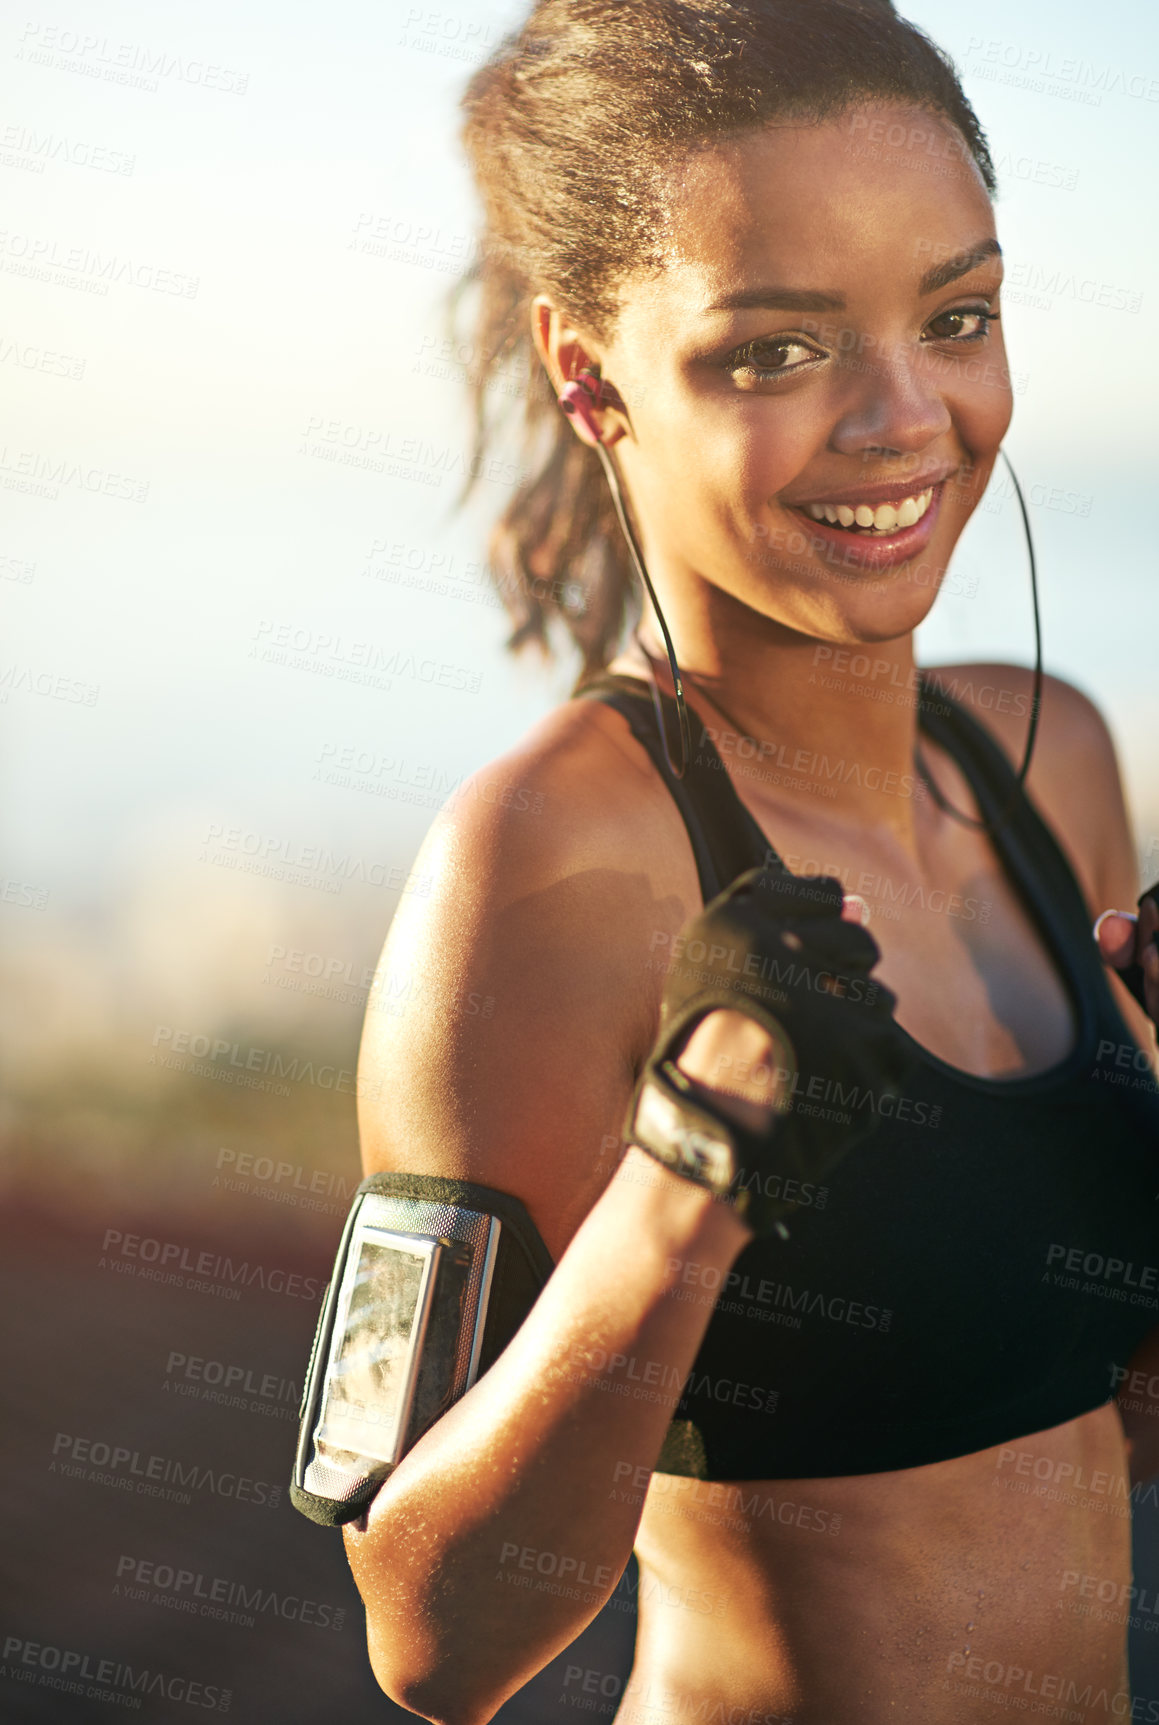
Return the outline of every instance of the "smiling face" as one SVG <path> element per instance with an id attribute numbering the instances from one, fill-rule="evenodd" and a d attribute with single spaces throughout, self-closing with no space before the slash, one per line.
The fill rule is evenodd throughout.
<path id="1" fill-rule="evenodd" d="M 651 573 L 686 638 L 699 621 L 721 631 L 760 627 L 753 615 L 810 637 L 847 642 L 885 641 L 911 631 L 929 610 L 954 545 L 985 487 L 1011 414 L 1012 396 L 996 311 L 1002 264 L 987 190 L 956 129 L 929 112 L 891 106 L 859 108 L 826 123 L 770 126 L 714 143 L 683 164 L 670 189 L 664 266 L 625 283 L 620 314 L 597 356 L 627 409 L 608 423 L 644 538 Z"/>

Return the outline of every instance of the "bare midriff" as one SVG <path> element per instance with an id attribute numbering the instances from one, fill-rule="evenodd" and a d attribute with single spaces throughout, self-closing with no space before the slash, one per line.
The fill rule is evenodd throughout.
<path id="1" fill-rule="evenodd" d="M 1025 1714 L 1073 1722 L 1131 1718 L 1126 1650 L 1131 1574 L 1131 1503 L 1124 1433 L 1116 1406 L 1110 1402 L 1064 1424 L 951 1460 L 893 1472 L 824 1478 L 715 1483 L 662 1474 L 652 1478 L 636 1545 L 640 1575 L 637 1659 L 615 1725 L 882 1725 L 885 1721 L 953 1725 Z"/>

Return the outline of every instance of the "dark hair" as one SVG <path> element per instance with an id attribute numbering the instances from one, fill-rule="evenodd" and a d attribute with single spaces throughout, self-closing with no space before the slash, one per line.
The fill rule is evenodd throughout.
<path id="1" fill-rule="evenodd" d="M 510 377 L 524 409 L 524 476 L 490 535 L 490 566 L 514 625 L 508 646 L 550 645 L 549 622 L 561 616 L 584 658 L 580 681 L 604 666 L 618 645 L 633 598 L 630 564 L 597 456 L 577 439 L 559 408 L 530 336 L 530 300 L 545 290 L 597 338 L 614 320 L 619 285 L 628 272 L 648 262 L 659 215 L 660 173 L 681 150 L 779 118 L 825 120 L 864 100 L 904 103 L 938 113 L 958 128 L 991 194 L 997 185 L 986 141 L 949 58 L 886 0 L 538 0 L 527 20 L 472 78 L 463 98 L 465 142 L 486 218 L 471 283 L 479 296 L 470 374 L 475 411 L 475 474 L 498 432 L 491 384 Z"/>

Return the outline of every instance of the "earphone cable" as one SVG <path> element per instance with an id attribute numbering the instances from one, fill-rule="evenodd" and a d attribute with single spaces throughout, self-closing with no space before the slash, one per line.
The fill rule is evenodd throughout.
<path id="1" fill-rule="evenodd" d="M 1022 490 L 1009 457 L 1003 447 L 1000 451 L 1010 476 L 1020 510 L 1026 541 L 1030 573 L 1035 643 L 1034 685 L 1026 740 L 1022 762 L 1017 774 L 1015 788 L 993 822 L 972 816 L 951 803 L 934 780 L 919 744 L 915 740 L 914 763 L 938 808 L 963 825 L 975 830 L 984 830 L 993 835 L 1005 823 L 1014 807 L 1028 775 L 1036 739 L 1040 714 L 1043 676 L 1042 634 L 1035 551 L 1027 507 Z"/>
<path id="2" fill-rule="evenodd" d="M 656 616 L 664 642 L 674 687 L 679 724 L 680 760 L 678 765 L 673 756 L 659 690 L 649 657 L 649 678 L 656 720 L 670 770 L 676 779 L 683 779 L 691 756 L 690 730 L 682 679 L 671 636 L 656 594 L 647 571 L 639 545 L 624 502 L 616 464 L 609 451 L 599 441 L 594 446 L 603 466 L 619 523 L 630 551 L 633 563 Z"/>

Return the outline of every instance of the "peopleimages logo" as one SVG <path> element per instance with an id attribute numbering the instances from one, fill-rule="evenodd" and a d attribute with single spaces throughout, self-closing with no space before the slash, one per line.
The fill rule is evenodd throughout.
<path id="1" fill-rule="evenodd" d="M 738 978 L 745 977 L 757 985 L 747 990 L 758 995 L 764 992 L 762 985 L 775 984 L 794 989 L 803 988 L 853 1002 L 873 1003 L 878 993 L 878 984 L 859 975 L 848 977 L 832 969 L 813 966 L 789 959 L 710 944 L 700 937 L 654 929 L 650 939 L 650 952 L 666 949 L 671 962 L 713 967 L 705 974 L 714 976 L 722 968 Z"/>
<path id="2" fill-rule="evenodd" d="M 50 1470 L 63 1476 L 111 1486 L 117 1489 L 189 1504 L 191 1491 L 206 1491 L 218 1497 L 263 1507 L 278 1508 L 282 1489 L 279 1484 L 170 1457 L 148 1454 L 127 1446 L 58 1431 L 53 1442 Z"/>
<path id="3" fill-rule="evenodd" d="M 1051 1243 L 1046 1254 L 1046 1265 L 1060 1264 L 1067 1271 L 1123 1284 L 1128 1287 L 1145 1290 L 1159 1289 L 1159 1265 L 1142 1263 L 1137 1266 L 1134 1261 L 1087 1250 L 1082 1247 L 1069 1247 L 1059 1243 Z"/>
<path id="4" fill-rule="evenodd" d="M 339 1631 L 344 1625 L 345 1608 L 225 1577 L 217 1577 L 169 1563 L 123 1554 L 117 1560 L 113 1593 L 144 1603 L 163 1605 L 189 1614 L 236 1622 L 246 1627 L 253 1627 L 256 1613 L 263 1613 L 306 1626 Z"/>
<path id="5" fill-rule="evenodd" d="M 233 1691 L 148 1667 L 135 1667 L 121 1661 L 10 1635 L 4 1639 L 2 1657 L 7 1676 L 13 1680 L 139 1710 L 142 1695 L 224 1713 L 229 1711 Z"/>
<path id="6" fill-rule="evenodd" d="M 184 1276 L 228 1285 L 236 1289 L 258 1287 L 266 1291 L 313 1301 L 320 1297 L 322 1285 L 317 1278 L 234 1258 L 211 1249 L 201 1250 L 183 1244 L 109 1228 L 105 1231 L 99 1267 L 110 1267 L 151 1280 L 184 1287 Z M 106 1258 L 127 1261 L 107 1265 Z M 138 1272 L 136 1263 L 146 1267 Z"/>

